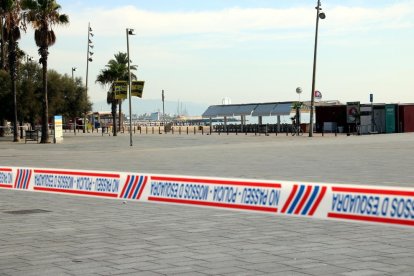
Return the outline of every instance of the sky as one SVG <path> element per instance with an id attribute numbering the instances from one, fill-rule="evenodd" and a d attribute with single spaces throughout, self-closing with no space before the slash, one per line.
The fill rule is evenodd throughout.
<path id="1" fill-rule="evenodd" d="M 311 96 L 316 12 L 316 0 L 208 0 L 120 0 L 116 1 L 102 0 L 77 1 L 60 0 L 61 12 L 69 15 L 70 25 L 53 27 L 57 37 L 57 43 L 49 49 L 49 68 L 71 76 L 73 66 L 77 68 L 74 74 L 85 82 L 88 22 L 93 30 L 93 62 L 89 63 L 88 95 L 93 103 L 105 101 L 107 88 L 95 83 L 96 77 L 114 55 L 119 52 L 127 52 L 126 28 L 134 29 L 137 35 L 129 36 L 130 56 L 133 64 L 138 66 L 136 74 L 140 80 L 145 80 L 144 99 L 161 99 L 161 91 L 165 89 L 165 100 L 191 102 L 209 105 L 220 104 L 224 98 L 229 98 L 232 104 L 284 101 L 309 100 Z M 322 8 L 327 18 L 319 21 L 316 81 L 316 89 L 322 93 L 322 100 L 357 101 L 369 104 L 369 94 L 373 93 L 375 103 L 414 103 L 414 0 L 389 1 L 381 0 L 321 0 Z M 28 30 L 27 34 L 23 35 L 20 46 L 26 53 L 38 59 L 32 31 Z M 296 94 L 296 87 L 302 87 L 302 95 Z"/>

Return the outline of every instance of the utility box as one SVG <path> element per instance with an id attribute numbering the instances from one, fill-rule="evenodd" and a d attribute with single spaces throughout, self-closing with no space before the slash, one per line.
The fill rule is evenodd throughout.
<path id="1" fill-rule="evenodd" d="M 414 104 L 405 104 L 403 105 L 399 105 L 399 118 L 400 128 L 401 132 L 414 132 Z"/>
<path id="2" fill-rule="evenodd" d="M 393 104 L 386 104 L 385 107 L 385 132 L 388 133 L 395 133 L 397 129 L 396 126 L 398 121 L 397 118 L 397 105 Z"/>

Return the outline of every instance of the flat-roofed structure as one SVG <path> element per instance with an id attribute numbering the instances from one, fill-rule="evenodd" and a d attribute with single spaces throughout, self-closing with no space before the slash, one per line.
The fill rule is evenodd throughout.
<path id="1" fill-rule="evenodd" d="M 262 116 L 277 116 L 278 128 L 280 127 L 280 116 L 289 116 L 292 110 L 292 106 L 293 102 L 273 102 L 269 103 L 259 103 L 239 104 L 219 105 L 215 105 L 209 106 L 205 112 L 202 115 L 203 118 L 210 118 L 224 117 L 224 123 L 226 128 L 227 122 L 227 117 L 241 116 L 241 131 L 243 131 L 243 127 L 246 121 L 246 116 L 254 116 L 259 117 L 258 119 L 259 125 L 262 125 Z"/>

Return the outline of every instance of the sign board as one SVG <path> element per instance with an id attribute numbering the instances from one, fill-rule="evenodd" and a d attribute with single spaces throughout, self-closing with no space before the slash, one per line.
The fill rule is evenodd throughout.
<path id="1" fill-rule="evenodd" d="M 143 81 L 132 81 L 131 92 L 131 96 L 136 96 L 142 98 L 142 95 L 145 82 Z"/>
<path id="2" fill-rule="evenodd" d="M 314 97 L 316 101 L 320 101 L 322 98 L 322 93 L 320 91 L 316 90 L 314 93 Z"/>
<path id="3" fill-rule="evenodd" d="M 61 143 L 63 140 L 63 126 L 62 117 L 61 115 L 58 115 L 54 116 L 54 143 Z"/>
<path id="4" fill-rule="evenodd" d="M 360 102 L 347 102 L 346 113 L 347 111 L 347 123 L 359 123 L 360 107 Z"/>
<path id="5" fill-rule="evenodd" d="M 115 97 L 115 99 L 125 99 L 127 98 L 128 86 L 127 81 L 115 81 L 113 86 L 113 90 Z"/>

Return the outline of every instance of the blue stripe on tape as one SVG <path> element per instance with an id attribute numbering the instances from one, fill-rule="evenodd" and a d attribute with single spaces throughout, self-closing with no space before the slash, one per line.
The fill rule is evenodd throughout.
<path id="1" fill-rule="evenodd" d="M 298 202 L 302 196 L 303 192 L 304 192 L 305 186 L 303 185 L 301 185 L 297 194 L 293 202 L 288 211 L 288 214 L 291 214 L 294 210 L 295 209 Z"/>
<path id="2" fill-rule="evenodd" d="M 309 200 L 308 201 L 304 209 L 301 214 L 302 215 L 306 215 L 314 202 L 315 199 L 318 194 L 319 190 L 319 186 L 315 186 L 313 187 L 314 189 Z"/>

